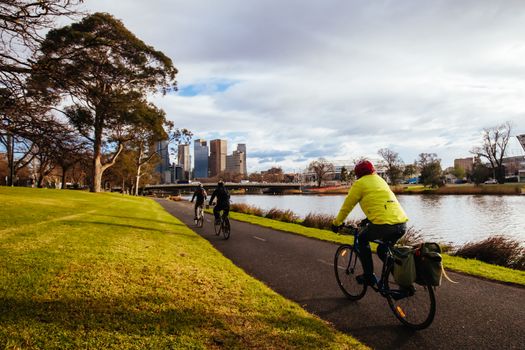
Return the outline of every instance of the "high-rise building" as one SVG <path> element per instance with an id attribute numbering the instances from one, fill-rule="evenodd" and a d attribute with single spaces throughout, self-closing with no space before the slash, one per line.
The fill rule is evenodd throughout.
<path id="1" fill-rule="evenodd" d="M 245 168 L 244 163 L 245 156 L 244 152 L 243 152 L 236 150 L 237 151 L 233 151 L 232 155 L 228 155 L 226 158 L 226 171 L 231 173 L 234 174 L 241 174 L 245 175 L 244 170 Z"/>
<path id="2" fill-rule="evenodd" d="M 177 160 L 178 160 L 177 164 L 182 167 L 183 176 L 183 180 L 185 180 L 189 179 L 189 175 L 191 170 L 190 155 L 190 151 L 189 144 L 179 144 L 178 147 Z"/>
<path id="3" fill-rule="evenodd" d="M 158 166 L 157 164 L 156 170 L 160 175 L 160 183 L 171 183 L 171 175 L 170 162 L 169 151 L 168 146 L 169 148 L 169 143 L 166 139 L 162 141 L 156 142 L 156 151 L 160 158 L 160 162 Z"/>
<path id="4" fill-rule="evenodd" d="M 242 160 L 243 168 L 241 172 L 242 174 L 247 175 L 247 165 L 246 161 L 247 157 L 246 148 L 246 144 L 238 144 L 237 147 L 237 151 L 242 152 L 243 152 L 243 158 Z"/>
<path id="5" fill-rule="evenodd" d="M 210 151 L 209 164 L 209 168 L 210 178 L 218 175 L 222 172 L 226 170 L 227 141 L 225 140 L 216 139 L 210 141 Z"/>
<path id="6" fill-rule="evenodd" d="M 207 141 L 202 139 L 198 139 L 194 141 L 194 178 L 206 178 L 210 175 L 208 173 L 209 164 L 208 160 L 209 156 L 209 152 L 208 148 Z"/>

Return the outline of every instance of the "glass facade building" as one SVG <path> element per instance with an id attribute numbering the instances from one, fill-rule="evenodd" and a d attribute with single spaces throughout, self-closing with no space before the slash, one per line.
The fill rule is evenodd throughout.
<path id="1" fill-rule="evenodd" d="M 207 178 L 209 174 L 208 175 L 209 162 L 208 164 L 209 151 L 207 141 L 202 139 L 198 139 L 194 141 L 194 178 Z"/>

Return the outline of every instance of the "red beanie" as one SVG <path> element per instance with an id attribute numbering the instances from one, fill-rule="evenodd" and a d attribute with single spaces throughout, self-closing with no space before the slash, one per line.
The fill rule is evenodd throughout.
<path id="1" fill-rule="evenodd" d="M 361 178 L 363 176 L 371 174 L 375 172 L 376 171 L 373 165 L 370 161 L 366 160 L 362 160 L 356 165 L 354 169 L 357 179 Z"/>

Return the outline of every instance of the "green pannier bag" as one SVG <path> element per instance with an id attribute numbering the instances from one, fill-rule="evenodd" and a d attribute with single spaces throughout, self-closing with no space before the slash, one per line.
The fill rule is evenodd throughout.
<path id="1" fill-rule="evenodd" d="M 416 271 L 416 283 L 423 285 L 429 284 L 433 286 L 440 286 L 443 272 L 441 249 L 437 243 L 430 242 L 426 243 L 423 243 L 415 248 L 415 252 L 414 256 Z"/>
<path id="2" fill-rule="evenodd" d="M 415 282 L 416 278 L 416 269 L 415 265 L 414 256 L 415 248 L 408 246 L 394 246 L 394 249 L 392 249 L 394 260 L 394 266 L 393 273 L 396 283 L 403 287 L 410 287 Z"/>

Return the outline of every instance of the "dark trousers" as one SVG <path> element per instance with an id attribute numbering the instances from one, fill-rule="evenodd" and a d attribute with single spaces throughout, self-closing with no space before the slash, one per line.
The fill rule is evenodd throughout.
<path id="1" fill-rule="evenodd" d="M 363 266 L 364 274 L 369 276 L 373 274 L 374 271 L 371 250 L 369 242 L 378 239 L 382 240 L 385 244 L 379 245 L 377 249 L 378 256 L 384 261 L 386 254 L 386 244 L 393 244 L 405 234 L 406 230 L 406 225 L 405 223 L 390 225 L 386 224 L 382 225 L 376 225 L 369 222 L 363 229 L 359 236 L 359 246 L 361 261 Z"/>
<path id="2" fill-rule="evenodd" d="M 214 216 L 215 216 L 215 220 L 217 223 L 220 219 L 220 212 L 222 209 L 223 213 L 223 217 L 227 217 L 229 213 L 229 206 L 222 206 L 216 205 L 213 210 Z"/>

